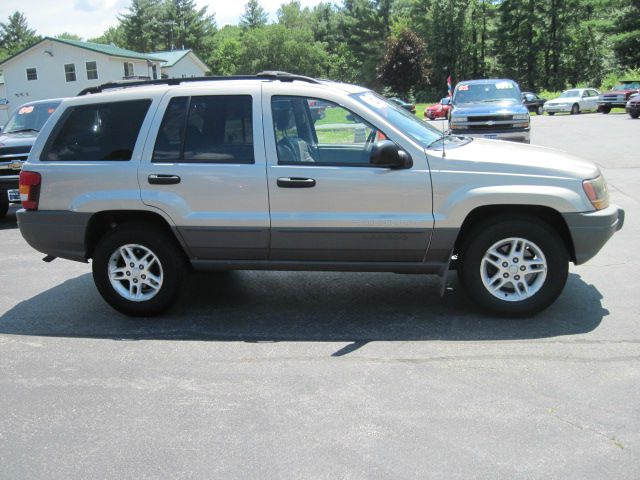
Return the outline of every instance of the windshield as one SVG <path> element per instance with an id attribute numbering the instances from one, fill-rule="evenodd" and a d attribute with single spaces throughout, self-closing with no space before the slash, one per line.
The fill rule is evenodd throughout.
<path id="1" fill-rule="evenodd" d="M 614 86 L 612 90 L 615 91 L 627 90 L 632 89 L 640 89 L 640 82 L 627 82 L 629 83 L 625 83 Z"/>
<path id="2" fill-rule="evenodd" d="M 3 133 L 14 133 L 28 131 L 40 131 L 46 121 L 55 110 L 59 106 L 60 102 L 44 102 L 46 103 L 28 104 L 20 107 L 11 117 L 4 128 Z"/>
<path id="3" fill-rule="evenodd" d="M 425 148 L 427 148 L 434 142 L 442 137 L 442 133 L 437 129 L 427 124 L 406 110 L 389 101 L 385 98 L 373 92 L 365 92 L 351 95 L 357 100 L 386 119 L 400 130 Z"/>
<path id="4" fill-rule="evenodd" d="M 564 91 L 560 96 L 560 98 L 579 97 L 580 95 L 580 91 L 578 90 L 566 90 L 568 91 Z"/>
<path id="5" fill-rule="evenodd" d="M 512 101 L 521 102 L 520 94 L 516 84 L 511 81 L 492 81 L 494 82 L 468 83 L 462 83 L 457 85 L 454 93 L 453 104 L 474 103 L 488 103 L 505 101 Z"/>

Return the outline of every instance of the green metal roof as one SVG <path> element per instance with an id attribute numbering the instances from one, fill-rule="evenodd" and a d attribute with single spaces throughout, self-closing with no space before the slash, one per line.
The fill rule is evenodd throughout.
<path id="1" fill-rule="evenodd" d="M 174 66 L 174 65 L 191 51 L 189 48 L 185 50 L 180 50 L 157 52 L 152 52 L 148 54 L 151 55 L 166 62 L 162 67 L 170 67 Z"/>
<path id="2" fill-rule="evenodd" d="M 59 42 L 93 51 L 107 55 L 121 57 L 145 60 L 159 61 L 160 59 L 155 57 L 151 54 L 145 54 L 121 48 L 114 45 L 71 40 L 65 39 L 45 37 L 46 39 Z"/>
<path id="3" fill-rule="evenodd" d="M 1 62 L 0 63 L 1 66 L 21 54 L 45 41 L 50 41 L 57 42 L 111 56 L 142 60 L 159 61 L 164 61 L 162 59 L 155 57 L 150 54 L 145 54 L 121 48 L 114 45 L 103 44 L 57 38 L 49 37 L 44 37 L 43 39 L 17 53 Z"/>

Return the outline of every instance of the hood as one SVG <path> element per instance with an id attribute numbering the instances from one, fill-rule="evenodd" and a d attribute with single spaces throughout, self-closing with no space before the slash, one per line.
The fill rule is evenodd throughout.
<path id="1" fill-rule="evenodd" d="M 6 147 L 28 147 L 32 147 L 38 134 L 38 132 L 22 132 L 20 133 L 0 133 L 0 149 Z"/>
<path id="2" fill-rule="evenodd" d="M 551 176 L 583 180 L 597 177 L 600 173 L 598 168 L 594 163 L 576 157 L 564 152 L 550 148 L 510 142 L 477 138 L 463 146 L 448 150 L 446 159 L 448 166 L 455 162 L 459 168 L 470 171 L 524 175 L 532 175 Z"/>
<path id="3" fill-rule="evenodd" d="M 528 109 L 520 102 L 514 101 L 500 101 L 502 102 L 488 103 L 471 103 L 455 104 L 453 112 L 457 115 L 463 116 L 484 115 L 509 114 L 528 113 Z"/>

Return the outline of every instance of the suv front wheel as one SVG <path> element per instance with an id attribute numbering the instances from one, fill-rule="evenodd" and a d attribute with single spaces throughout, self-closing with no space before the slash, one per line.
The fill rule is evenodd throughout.
<path id="1" fill-rule="evenodd" d="M 175 240 L 159 229 L 148 226 L 137 226 L 124 224 L 110 231 L 99 242 L 94 252 L 92 266 L 94 281 L 102 297 L 115 309 L 128 315 L 137 316 L 154 316 L 166 310 L 177 300 L 186 271 L 185 261 Z"/>
<path id="2" fill-rule="evenodd" d="M 564 243 L 554 228 L 543 222 L 532 218 L 525 220 L 506 220 L 496 223 L 484 225 L 467 237 L 471 239 L 461 248 L 458 274 L 470 297 L 485 309 L 498 315 L 519 317 L 532 315 L 548 307 L 561 293 L 565 285 L 568 273 L 568 254 Z"/>

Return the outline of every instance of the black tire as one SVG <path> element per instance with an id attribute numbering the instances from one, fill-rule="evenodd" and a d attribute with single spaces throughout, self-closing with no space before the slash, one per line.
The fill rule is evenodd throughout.
<path id="1" fill-rule="evenodd" d="M 7 192 L 3 190 L 0 190 L 0 219 L 4 218 L 6 215 L 8 211 L 9 207 L 9 203 L 7 195 Z"/>
<path id="2" fill-rule="evenodd" d="M 580 108 L 578 104 L 573 104 L 571 110 L 571 115 L 581 114 L 580 113 Z"/>
<path id="3" fill-rule="evenodd" d="M 640 116 L 640 110 L 633 110 L 629 112 L 630 117 L 634 119 L 638 119 Z"/>
<path id="4" fill-rule="evenodd" d="M 555 115 L 555 112 L 547 112 L 548 115 L 551 116 Z"/>
<path id="5" fill-rule="evenodd" d="M 544 112 L 543 107 L 544 106 L 540 105 L 537 107 L 536 114 L 539 115 L 543 115 Z"/>
<path id="6" fill-rule="evenodd" d="M 611 111 L 611 107 L 600 107 L 599 111 L 604 114 L 609 114 Z"/>
<path id="7" fill-rule="evenodd" d="M 100 240 L 93 253 L 92 269 L 94 281 L 98 290 L 107 303 L 117 310 L 127 315 L 134 316 L 155 316 L 167 310 L 174 304 L 180 293 L 186 274 L 186 259 L 181 248 L 175 239 L 161 229 L 146 224 L 140 225 L 124 224 L 110 231 Z M 121 247 L 128 244 L 134 244 L 139 245 L 151 251 L 157 258 L 162 270 L 162 284 L 153 298 L 142 301 L 133 301 L 124 297 L 114 288 L 109 278 L 109 262 L 112 255 Z M 128 283 L 120 283 L 126 286 Z"/>
<path id="8" fill-rule="evenodd" d="M 458 255 L 458 274 L 461 282 L 473 300 L 487 311 L 500 316 L 517 317 L 529 316 L 539 312 L 553 303 L 561 293 L 567 281 L 569 256 L 564 242 L 555 229 L 548 224 L 534 217 L 526 218 L 503 217 L 484 223 L 467 235 Z M 493 295 L 484 284 L 481 275 L 482 259 L 491 247 L 502 240 L 512 237 L 520 238 L 531 242 L 542 251 L 547 263 L 546 277 L 537 291 L 526 299 L 517 301 L 508 301 Z M 536 275 L 527 277 L 533 286 Z M 514 285 L 510 283 L 505 288 L 506 292 Z M 504 293 L 500 288 L 499 295 Z"/>

